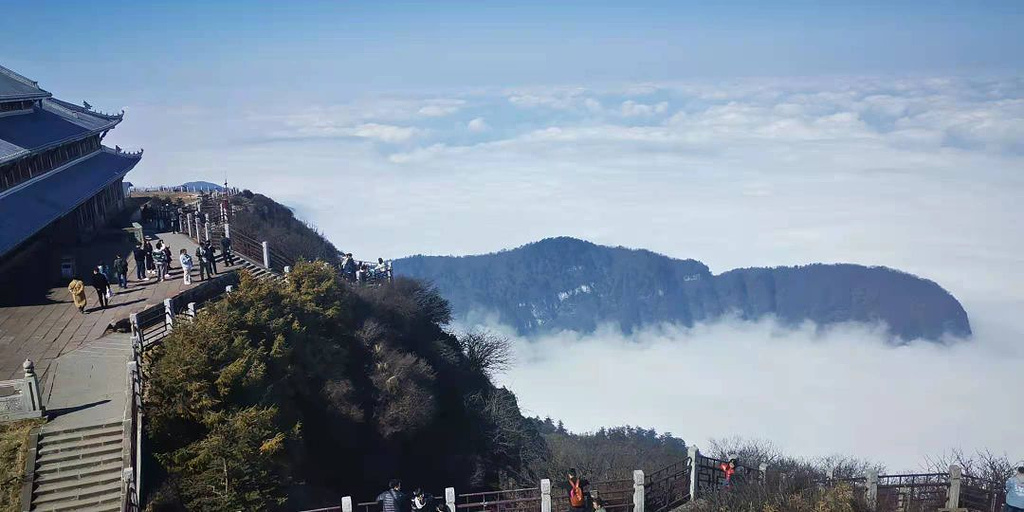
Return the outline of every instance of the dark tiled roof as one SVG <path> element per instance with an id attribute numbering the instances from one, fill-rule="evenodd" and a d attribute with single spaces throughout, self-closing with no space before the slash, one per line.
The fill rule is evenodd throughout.
<path id="1" fill-rule="evenodd" d="M 39 88 L 35 83 L 24 77 L 6 68 L 0 66 L 0 101 L 11 101 L 32 99 L 36 99 L 50 96 L 50 93 Z"/>
<path id="2" fill-rule="evenodd" d="M 0 162 L 12 157 L 20 151 L 12 146 L 34 152 L 69 141 L 83 138 L 94 132 L 111 128 L 119 122 L 120 118 L 116 117 L 110 119 L 86 113 L 74 112 L 44 99 L 42 109 L 37 108 L 31 113 L 0 117 L 0 141 L 8 144 L 0 144 Z"/>
<path id="3" fill-rule="evenodd" d="M 23 152 L 27 152 L 25 149 L 13 144 L 0 139 L 0 162 L 1 162 L 8 158 Z"/>
<path id="4" fill-rule="evenodd" d="M 141 159 L 136 155 L 119 154 L 108 149 L 104 149 L 85 160 L 58 172 L 52 173 L 37 181 L 0 197 L 0 255 L 5 254 L 60 217 L 69 213 L 76 207 L 131 170 Z"/>

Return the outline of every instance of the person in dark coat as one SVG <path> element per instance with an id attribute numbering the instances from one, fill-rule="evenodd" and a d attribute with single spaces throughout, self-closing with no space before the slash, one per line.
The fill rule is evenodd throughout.
<path id="1" fill-rule="evenodd" d="M 128 264 L 127 259 L 123 258 L 118 254 L 113 262 L 113 271 L 116 277 L 120 289 L 124 289 L 127 288 L 127 280 Z"/>
<path id="2" fill-rule="evenodd" d="M 200 273 L 200 280 L 205 280 L 207 272 L 208 267 L 203 249 L 201 247 L 197 247 L 195 251 L 195 262 L 198 264 Z"/>
<path id="3" fill-rule="evenodd" d="M 209 264 L 208 273 L 212 276 L 216 275 L 217 271 L 215 257 L 215 250 L 210 242 L 206 240 L 204 250 L 206 258 Z"/>
<path id="4" fill-rule="evenodd" d="M 225 236 L 220 241 L 221 245 L 224 264 L 227 266 L 234 266 L 234 259 L 232 251 L 231 240 L 229 237 Z"/>
<path id="5" fill-rule="evenodd" d="M 152 272 L 156 270 L 155 261 L 153 254 L 153 248 L 152 244 L 148 241 L 146 241 L 143 246 L 145 252 L 146 270 Z"/>
<path id="6" fill-rule="evenodd" d="M 104 308 L 108 307 L 108 300 L 106 296 L 109 286 L 109 282 L 105 275 L 97 268 L 93 269 L 92 281 L 91 283 L 97 294 L 99 302 L 99 307 Z"/>
<path id="7" fill-rule="evenodd" d="M 401 492 L 401 481 L 393 478 L 389 483 L 389 489 L 381 493 L 377 498 L 377 502 L 381 503 L 382 507 L 382 512 L 406 512 L 408 499 L 405 494 Z"/>
<path id="8" fill-rule="evenodd" d="M 140 242 L 133 250 L 133 258 L 135 263 L 137 280 L 142 281 L 147 279 L 145 272 L 146 272 L 146 252 L 142 244 Z"/>

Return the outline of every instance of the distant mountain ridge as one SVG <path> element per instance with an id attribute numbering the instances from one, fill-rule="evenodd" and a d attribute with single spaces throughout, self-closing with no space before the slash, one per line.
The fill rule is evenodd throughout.
<path id="1" fill-rule="evenodd" d="M 705 264 L 692 259 L 679 260 L 645 250 L 602 246 L 570 237 L 549 238 L 511 250 L 478 256 L 414 256 L 394 261 L 396 274 L 432 281 L 451 304 L 457 319 L 464 319 L 473 309 L 498 313 L 500 321 L 527 335 L 564 330 L 591 332 L 603 323 L 615 322 L 626 332 L 665 322 L 687 325 L 734 315 L 751 321 L 772 314 L 788 326 L 810 320 L 823 326 L 843 322 L 885 322 L 893 338 L 940 340 L 945 334 L 964 338 L 972 333 L 966 311 L 954 297 L 935 282 L 890 268 L 843 264 L 814 264 L 798 267 L 744 268 L 713 275 Z"/>

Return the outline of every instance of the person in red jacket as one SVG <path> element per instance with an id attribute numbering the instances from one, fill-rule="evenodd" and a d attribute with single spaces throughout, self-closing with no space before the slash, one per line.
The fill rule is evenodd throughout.
<path id="1" fill-rule="evenodd" d="M 719 467 L 723 472 L 725 477 L 723 485 L 723 488 L 731 488 L 731 480 L 734 475 L 736 471 L 737 464 L 737 460 L 735 457 L 731 457 L 727 462 L 723 462 Z"/>

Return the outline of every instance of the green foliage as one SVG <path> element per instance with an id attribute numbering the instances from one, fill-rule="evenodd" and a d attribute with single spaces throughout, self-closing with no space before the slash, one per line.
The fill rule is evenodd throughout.
<path id="1" fill-rule="evenodd" d="M 524 471 L 535 457 L 544 456 L 540 435 L 521 415 L 512 393 L 494 387 L 485 371 L 467 358 L 461 342 L 441 328 L 451 315 L 447 305 L 431 288 L 410 280 L 398 280 L 391 286 L 376 288 L 349 287 L 326 262 L 299 263 L 285 283 L 268 283 L 244 276 L 238 290 L 202 310 L 195 322 L 183 322 L 149 354 L 147 402 L 150 445 L 166 474 L 155 509 L 252 510 L 291 508 L 337 501 L 343 495 L 372 495 L 388 478 L 399 477 L 434 490 L 453 484 L 467 489 L 493 487 L 505 481 L 534 478 Z"/>
<path id="2" fill-rule="evenodd" d="M 594 433 L 576 434 L 566 431 L 560 421 L 556 423 L 550 418 L 543 419 L 530 419 L 543 434 L 550 456 L 545 460 L 538 460 L 535 472 L 548 475 L 555 481 L 559 481 L 566 468 L 574 467 L 578 469 L 592 481 L 597 481 L 630 478 L 633 470 L 640 469 L 650 473 L 685 459 L 687 455 L 687 447 L 684 441 L 667 432 L 659 434 L 655 430 L 628 426 L 601 429 Z"/>
<path id="3" fill-rule="evenodd" d="M 23 480 L 29 436 L 32 429 L 44 423 L 43 419 L 29 419 L 17 421 L 0 422 L 0 512 L 17 512 L 21 510 L 21 487 Z"/>
<path id="4" fill-rule="evenodd" d="M 338 249 L 323 237 L 318 230 L 295 217 L 291 209 L 278 203 L 266 196 L 246 190 L 231 198 L 235 211 L 232 221 L 232 228 L 248 233 L 259 233 L 262 239 L 269 241 L 273 248 L 286 248 L 289 255 L 295 258 L 304 258 L 308 260 L 323 260 L 335 265 L 339 264 Z"/>

